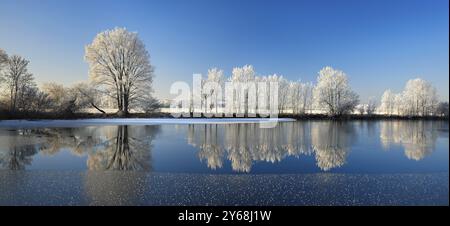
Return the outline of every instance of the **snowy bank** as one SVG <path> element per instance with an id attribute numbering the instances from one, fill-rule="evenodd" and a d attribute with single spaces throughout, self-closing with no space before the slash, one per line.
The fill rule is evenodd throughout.
<path id="1" fill-rule="evenodd" d="M 296 121 L 295 119 L 285 118 L 211 118 L 207 119 L 203 118 L 149 118 L 145 119 L 141 118 L 129 118 L 125 119 L 120 118 L 116 119 L 88 119 L 66 120 L 0 120 L 0 128 L 41 127 L 77 127 L 88 126 L 111 125 L 153 125 L 176 124 L 228 124 L 251 123 L 265 123 L 288 122 Z"/>

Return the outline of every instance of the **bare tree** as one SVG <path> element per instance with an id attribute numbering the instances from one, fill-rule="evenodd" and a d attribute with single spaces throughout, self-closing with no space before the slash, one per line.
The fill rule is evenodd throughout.
<path id="1" fill-rule="evenodd" d="M 375 113 L 376 109 L 376 100 L 375 102 L 374 98 L 369 98 L 366 111 L 367 115 L 371 115 Z"/>
<path id="2" fill-rule="evenodd" d="M 436 110 L 436 113 L 438 116 L 447 117 L 449 116 L 449 103 L 447 102 L 440 102 Z"/>
<path id="3" fill-rule="evenodd" d="M 116 28 L 102 32 L 95 37 L 92 43 L 85 48 L 85 58 L 89 65 L 90 78 L 93 83 L 98 86 L 103 86 L 107 90 L 106 94 L 110 95 L 116 99 L 118 108 L 118 115 L 126 115 L 129 111 L 130 103 L 134 102 L 143 92 L 152 92 L 153 68 L 150 64 L 148 51 L 147 53 L 144 43 L 139 38 L 136 32 L 128 32 L 125 28 Z"/>
<path id="4" fill-rule="evenodd" d="M 48 83 L 43 83 L 42 88 L 43 92 L 47 95 L 50 103 L 48 108 L 55 113 L 72 114 L 76 112 L 82 108 L 89 106 L 93 107 L 99 110 L 100 112 L 105 113 L 105 112 L 97 107 L 94 103 L 98 96 L 94 91 L 90 91 L 94 88 L 88 84 L 82 82 L 74 85 L 70 87 L 65 87 L 61 84 L 52 82 Z"/>
<path id="5" fill-rule="evenodd" d="M 8 61 L 8 57 L 6 53 L 3 49 L 0 49 L 0 71 L 1 71 L 3 67 L 7 64 Z"/>
<path id="6" fill-rule="evenodd" d="M 149 97 L 141 98 L 139 101 L 139 105 L 142 110 L 146 113 L 152 113 L 156 111 L 161 108 L 161 105 L 160 101 L 155 98 L 151 96 L 147 96 Z"/>
<path id="7" fill-rule="evenodd" d="M 366 105 L 362 104 L 360 104 L 355 107 L 356 112 L 360 114 L 360 115 L 364 115 L 364 114 L 366 111 Z"/>
<path id="8" fill-rule="evenodd" d="M 43 92 L 46 93 L 51 101 L 51 105 L 50 107 L 52 111 L 60 111 L 65 104 L 70 98 L 71 95 L 69 95 L 68 90 L 62 85 L 57 83 L 51 82 L 47 83 L 44 83 L 41 88 L 42 88 Z"/>
<path id="9" fill-rule="evenodd" d="M 24 112 L 44 112 L 50 108 L 52 103 L 51 100 L 48 95 L 40 90 L 35 86 L 24 86 L 21 91 L 20 94 L 20 98 L 18 98 L 17 103 L 17 109 L 19 109 Z"/>
<path id="10" fill-rule="evenodd" d="M 6 67 L 8 63 L 8 57 L 6 53 L 3 49 L 0 49 L 0 86 L 4 80 L 2 74 L 3 71 Z M 0 100 L 0 111 L 5 110 L 8 108 L 5 104 L 4 101 Z"/>
<path id="11" fill-rule="evenodd" d="M 87 84 L 83 82 L 81 82 L 76 84 L 70 89 L 73 94 L 74 99 L 73 106 L 79 108 L 89 106 L 94 108 L 100 112 L 104 114 L 106 114 L 106 112 L 102 109 L 101 108 L 99 103 L 98 103 L 102 96 L 102 93 L 90 84 Z"/>
<path id="12" fill-rule="evenodd" d="M 8 60 L 6 71 L 4 75 L 4 79 L 9 92 L 10 111 L 15 112 L 20 98 L 23 98 L 24 92 L 29 87 L 35 86 L 34 81 L 33 74 L 29 73 L 27 68 L 29 61 L 21 57 L 22 56 L 12 55 Z"/>

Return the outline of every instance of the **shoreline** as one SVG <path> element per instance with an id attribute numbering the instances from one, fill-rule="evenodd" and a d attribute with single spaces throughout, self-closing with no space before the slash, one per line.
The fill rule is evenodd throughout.
<path id="1" fill-rule="evenodd" d="M 206 117 L 203 115 L 200 117 L 185 117 L 175 118 L 169 113 L 131 113 L 125 117 L 121 117 L 114 113 L 103 114 L 97 113 L 79 113 L 64 115 L 65 114 L 42 113 L 19 113 L 15 114 L 9 113 L 0 113 L 0 121 L 21 120 L 67 120 L 90 119 L 239 119 L 271 119 L 267 117 Z M 331 116 L 320 114 L 307 114 L 303 115 L 289 114 L 279 114 L 277 118 L 281 119 L 286 118 L 294 119 L 298 121 L 307 120 L 442 120 L 449 121 L 449 116 L 402 116 L 376 115 L 357 115 L 357 114 L 337 116 Z"/>
<path id="2" fill-rule="evenodd" d="M 0 120 L 0 128 L 31 127 L 64 127 L 68 126 L 75 127 L 91 126 L 112 125 L 180 125 L 203 124 L 267 124 L 281 122 L 292 122 L 296 121 L 295 119 L 285 118 L 213 118 L 209 119 L 201 118 L 132 118 L 91 118 L 89 119 L 67 119 L 59 120 L 61 119 L 52 120 L 54 119 L 46 120 L 48 119 L 38 120 Z"/>

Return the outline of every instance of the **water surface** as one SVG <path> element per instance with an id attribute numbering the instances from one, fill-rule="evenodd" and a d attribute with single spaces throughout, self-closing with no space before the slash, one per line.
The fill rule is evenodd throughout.
<path id="1" fill-rule="evenodd" d="M 2 169 L 15 170 L 133 170 L 157 172 L 194 173 L 210 173 L 214 174 L 229 173 L 305 173 L 328 172 L 351 173 L 417 173 L 448 172 L 449 143 L 448 134 L 448 122 L 442 121 L 312 121 L 283 122 L 274 128 L 260 128 L 258 123 L 244 124 L 151 125 L 107 125 L 66 128 L 53 127 L 49 128 L 0 128 L 0 165 Z"/>

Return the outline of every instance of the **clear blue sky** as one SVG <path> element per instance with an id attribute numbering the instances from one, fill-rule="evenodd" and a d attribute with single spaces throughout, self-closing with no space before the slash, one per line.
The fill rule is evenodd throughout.
<path id="1" fill-rule="evenodd" d="M 167 97 L 171 82 L 179 80 L 191 81 L 193 72 L 205 74 L 210 67 L 223 68 L 228 76 L 233 67 L 251 63 L 260 75 L 279 73 L 292 80 L 315 81 L 318 70 L 327 65 L 344 70 L 348 75 L 352 86 L 360 95 L 363 101 L 372 96 L 379 98 L 385 89 L 401 90 L 408 79 L 421 77 L 431 82 L 438 88 L 441 99 L 448 100 L 449 86 L 449 9 L 448 0 L 307 0 L 288 1 L 250 0 L 215 0 L 145 1 L 39 0 L 0 0 L 0 46 L 10 54 L 19 54 L 31 60 L 30 67 L 38 82 L 54 81 L 68 84 L 88 78 L 88 68 L 84 60 L 84 46 L 90 43 L 98 32 L 116 27 L 125 27 L 129 30 L 138 32 L 151 56 L 151 62 L 155 67 L 154 87 L 158 96 Z"/>

